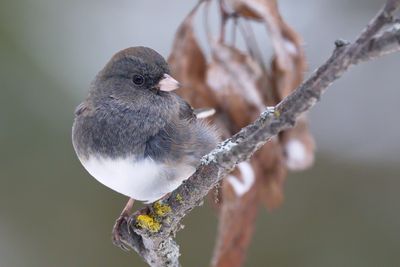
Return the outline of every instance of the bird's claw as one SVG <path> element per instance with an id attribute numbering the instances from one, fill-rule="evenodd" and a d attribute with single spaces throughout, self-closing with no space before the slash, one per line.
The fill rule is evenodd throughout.
<path id="1" fill-rule="evenodd" d="M 135 224 L 136 220 L 136 216 L 133 214 L 127 218 L 127 229 L 129 234 L 131 234 L 131 225 Z"/>
<path id="2" fill-rule="evenodd" d="M 129 251 L 129 247 L 125 244 L 120 233 L 121 228 L 123 225 L 125 221 L 126 223 L 126 227 L 128 227 L 128 233 L 129 231 L 129 223 L 128 225 L 129 216 L 127 221 L 127 216 L 123 215 L 119 215 L 121 216 L 115 221 L 112 232 L 112 241 L 114 245 L 120 248 L 125 251 Z"/>

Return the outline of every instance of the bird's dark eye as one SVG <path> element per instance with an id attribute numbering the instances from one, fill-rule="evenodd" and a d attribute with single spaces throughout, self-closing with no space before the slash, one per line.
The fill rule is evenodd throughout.
<path id="1" fill-rule="evenodd" d="M 142 75 L 136 74 L 134 76 L 133 74 L 132 80 L 134 84 L 139 85 L 143 85 L 144 83 L 144 77 Z"/>

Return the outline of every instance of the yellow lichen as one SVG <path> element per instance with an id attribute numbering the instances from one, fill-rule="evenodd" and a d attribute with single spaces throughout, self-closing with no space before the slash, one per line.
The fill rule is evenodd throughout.
<path id="1" fill-rule="evenodd" d="M 275 117 L 278 118 L 280 117 L 280 111 L 279 110 L 275 110 L 274 113 Z"/>
<path id="2" fill-rule="evenodd" d="M 181 195 L 179 193 L 176 195 L 176 199 L 181 205 L 183 203 L 183 199 Z"/>
<path id="3" fill-rule="evenodd" d="M 137 226 L 138 226 L 149 231 L 154 233 L 159 231 L 161 227 L 161 224 L 158 222 L 152 217 L 148 215 L 143 214 L 136 217 Z"/>
<path id="4" fill-rule="evenodd" d="M 170 212 L 171 212 L 171 207 L 169 205 L 161 203 L 160 201 L 156 202 L 155 202 L 153 206 L 155 214 L 161 217 L 163 217 Z"/>

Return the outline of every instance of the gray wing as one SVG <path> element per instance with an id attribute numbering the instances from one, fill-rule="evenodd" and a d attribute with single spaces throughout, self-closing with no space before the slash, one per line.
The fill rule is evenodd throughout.
<path id="1" fill-rule="evenodd" d="M 180 118 L 183 119 L 191 119 L 195 118 L 202 119 L 209 117 L 215 114 L 215 112 L 216 112 L 214 108 L 200 108 L 194 109 L 185 101 L 181 98 L 179 98 L 180 106 Z"/>
<path id="2" fill-rule="evenodd" d="M 145 153 L 145 157 L 150 157 L 157 161 L 181 162 L 183 160 L 187 161 L 190 165 L 197 165 L 201 157 L 212 150 L 215 146 L 218 140 L 217 134 L 215 130 L 202 121 L 197 119 L 195 110 L 187 103 L 182 98 L 181 102 L 179 114 L 174 120 L 166 124 L 164 128 L 159 131 L 156 135 L 150 137 L 146 144 Z"/>

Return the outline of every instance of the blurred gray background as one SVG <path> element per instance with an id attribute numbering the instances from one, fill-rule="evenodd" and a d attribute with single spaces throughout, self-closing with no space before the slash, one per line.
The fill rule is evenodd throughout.
<path id="1" fill-rule="evenodd" d="M 169 54 L 175 30 L 196 1 L 126 1 L 60 1 L 42 0 L 30 1 L 0 0 L 0 267 L 38 266 L 145 266 L 134 253 L 126 253 L 111 245 L 110 232 L 114 221 L 126 201 L 124 197 L 104 187 L 89 176 L 80 165 L 72 149 L 70 135 L 74 108 L 86 94 L 89 83 L 97 72 L 116 51 L 130 46 L 143 45 L 152 47 L 165 56 Z M 331 87 L 311 114 L 311 126 L 317 141 L 318 151 L 315 167 L 309 171 L 290 175 L 286 184 L 286 201 L 280 209 L 272 213 L 261 212 L 246 266 L 400 266 L 400 193 L 400 161 L 399 86 L 400 55 L 393 55 L 353 68 Z M 312 0 L 298 1 L 280 0 L 280 8 L 283 16 L 303 37 L 310 70 L 314 69 L 330 55 L 336 38 L 353 39 L 385 1 L 371 0 Z M 217 221 L 214 212 L 206 205 L 195 210 L 185 221 L 186 228 L 178 234 L 184 266 L 207 266 L 212 251 Z M 212 25 L 218 22 L 214 15 Z M 256 28 L 257 34 L 264 31 Z M 199 34 L 204 46 L 204 38 Z"/>

